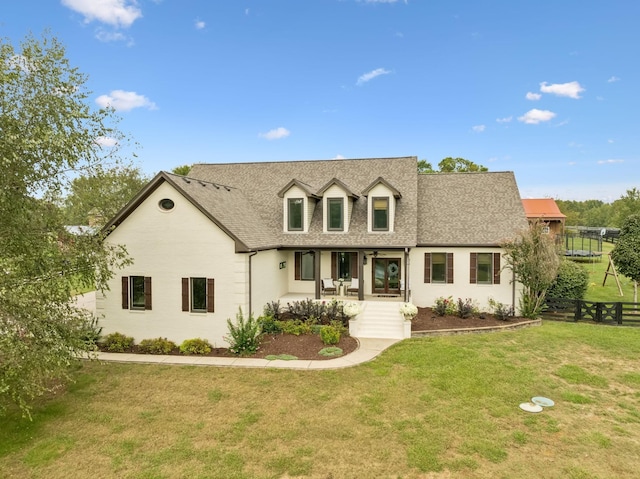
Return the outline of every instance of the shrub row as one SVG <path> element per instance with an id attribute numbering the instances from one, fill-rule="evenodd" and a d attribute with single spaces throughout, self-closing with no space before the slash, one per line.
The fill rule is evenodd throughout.
<path id="1" fill-rule="evenodd" d="M 304 300 L 289 302 L 284 306 L 280 305 L 280 301 L 273 301 L 264 306 L 264 316 L 270 317 L 276 320 L 282 320 L 286 319 L 297 320 L 305 323 L 310 322 L 311 324 L 328 325 L 335 321 L 340 321 L 344 326 L 348 325 L 349 318 L 344 312 L 344 302 L 335 300 L 328 301 L 317 301 L 308 298 Z"/>
<path id="2" fill-rule="evenodd" d="M 118 332 L 115 332 L 108 335 L 99 343 L 103 349 L 112 352 L 124 352 L 131 351 L 135 345 L 134 338 Z M 179 347 L 174 342 L 165 338 L 159 337 L 151 339 L 144 339 L 138 345 L 139 352 L 147 354 L 168 354 Z M 182 354 L 191 355 L 202 355 L 210 353 L 214 347 L 205 339 L 195 338 L 185 340 L 180 344 L 179 349 Z"/>
<path id="3" fill-rule="evenodd" d="M 466 299 L 458 298 L 456 302 L 451 296 L 447 298 L 441 297 L 436 299 L 432 308 L 434 312 L 440 316 L 449 315 L 456 315 L 463 319 L 471 316 L 483 316 L 476 302 L 469 298 Z M 514 311 L 512 306 L 504 304 L 491 298 L 488 301 L 492 313 L 497 319 L 506 320 L 514 315 Z"/>

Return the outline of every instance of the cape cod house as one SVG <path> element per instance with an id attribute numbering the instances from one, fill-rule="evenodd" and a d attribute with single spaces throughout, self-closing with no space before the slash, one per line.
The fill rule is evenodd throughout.
<path id="1" fill-rule="evenodd" d="M 119 331 L 140 339 L 162 336 L 178 342 L 188 338 L 203 337 L 218 345 L 224 345 L 228 318 L 234 318 L 240 308 L 259 317 L 265 304 L 278 299 L 347 297 L 364 303 L 374 299 L 380 304 L 402 300 L 424 307 L 433 305 L 436 297 L 470 298 L 486 309 L 489 297 L 506 304 L 517 304 L 519 290 L 509 270 L 503 269 L 501 242 L 526 227 L 527 222 L 515 179 L 512 172 L 485 172 L 418 175 L 416 157 L 195 165 L 187 177 L 161 172 L 105 226 L 108 242 L 125 245 L 134 262 L 111 281 L 109 293 L 98 295 L 97 310 L 103 314 L 103 334 Z"/>

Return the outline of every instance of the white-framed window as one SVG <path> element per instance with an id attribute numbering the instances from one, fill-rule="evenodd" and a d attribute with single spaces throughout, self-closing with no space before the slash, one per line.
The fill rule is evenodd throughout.
<path id="1" fill-rule="evenodd" d="M 287 219 L 288 231 L 303 231 L 304 227 L 304 198 L 288 198 Z"/>
<path id="2" fill-rule="evenodd" d="M 332 231 L 344 231 L 344 198 L 327 198 L 327 230 Z"/>
<path id="3" fill-rule="evenodd" d="M 389 231 L 389 197 L 372 197 L 372 218 L 371 222 L 373 231 Z"/>

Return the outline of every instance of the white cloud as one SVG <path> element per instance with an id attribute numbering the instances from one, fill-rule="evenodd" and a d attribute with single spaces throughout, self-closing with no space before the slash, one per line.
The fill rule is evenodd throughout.
<path id="1" fill-rule="evenodd" d="M 61 0 L 61 3 L 65 6 L 84 16 L 84 22 L 89 23 L 95 20 L 104 23 L 120 28 L 126 28 L 132 25 L 135 20 L 142 17 L 142 13 L 135 0 Z"/>
<path id="2" fill-rule="evenodd" d="M 545 82 L 540 83 L 540 91 L 544 93 L 550 93 L 559 96 L 567 97 L 577 99 L 581 98 L 579 94 L 586 90 L 576 81 L 560 84 L 553 84 L 549 85 Z"/>
<path id="3" fill-rule="evenodd" d="M 108 147 L 112 147 L 116 145 L 117 145 L 117 141 L 115 138 L 109 137 L 101 136 L 94 139 L 95 143 L 101 146 Z"/>
<path id="4" fill-rule="evenodd" d="M 609 139 L 606 141 L 610 144 L 614 143 L 615 141 L 613 139 Z"/>
<path id="5" fill-rule="evenodd" d="M 135 108 L 139 108 L 143 107 L 152 110 L 157 109 L 156 105 L 143 95 L 140 95 L 135 92 L 129 92 L 121 90 L 112 90 L 109 95 L 101 95 L 96 99 L 96 103 L 103 108 L 111 107 L 118 111 L 129 111 Z"/>
<path id="6" fill-rule="evenodd" d="M 361 85 L 381 75 L 383 75 L 391 73 L 392 72 L 383 68 L 378 68 L 362 75 L 359 77 L 356 83 L 357 85 Z"/>
<path id="7" fill-rule="evenodd" d="M 476 125 L 472 127 L 472 130 L 475 132 L 483 132 L 485 129 L 485 125 Z"/>
<path id="8" fill-rule="evenodd" d="M 99 27 L 96 31 L 95 37 L 100 41 L 104 42 L 119 41 L 124 41 L 129 40 L 128 37 L 121 33 L 116 31 L 112 32 L 105 30 Z"/>
<path id="9" fill-rule="evenodd" d="M 555 113 L 547 110 L 532 109 L 519 118 L 518 116 L 518 120 L 527 124 L 536 124 L 548 121 L 555 117 L 556 115 Z"/>
<path id="10" fill-rule="evenodd" d="M 600 164 L 609 164 L 622 163 L 625 161 L 622 159 L 609 159 L 605 160 L 601 160 L 596 163 Z"/>
<path id="11" fill-rule="evenodd" d="M 279 127 L 269 131 L 265 133 L 259 133 L 258 137 L 264 138 L 268 140 L 275 140 L 285 138 L 290 135 L 290 131 L 283 127 Z"/>
<path id="12" fill-rule="evenodd" d="M 538 93 L 528 92 L 527 91 L 526 98 L 528 100 L 535 101 L 539 100 L 542 96 L 542 95 Z"/>
<path id="13" fill-rule="evenodd" d="M 342 155 L 338 154 L 332 159 L 339 160 L 345 159 L 346 158 Z"/>
<path id="14" fill-rule="evenodd" d="M 496 122 L 501 123 L 508 123 L 512 121 L 513 117 L 511 116 L 507 117 L 501 118 L 496 119 Z"/>
<path id="15" fill-rule="evenodd" d="M 207 24 L 203 21 L 198 20 L 196 21 L 195 22 L 195 28 L 199 30 L 204 29 L 206 25 Z"/>
<path id="16" fill-rule="evenodd" d="M 620 80 L 621 79 L 615 76 L 611 76 L 607 81 L 609 83 L 611 83 L 616 82 Z"/>

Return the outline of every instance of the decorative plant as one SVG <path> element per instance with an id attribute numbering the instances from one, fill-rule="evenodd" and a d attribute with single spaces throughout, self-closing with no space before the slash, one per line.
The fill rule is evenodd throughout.
<path id="1" fill-rule="evenodd" d="M 410 320 L 414 319 L 417 315 L 418 314 L 418 310 L 416 306 L 414 304 L 410 303 L 403 303 L 400 308 L 400 312 L 405 318 L 406 319 Z"/>
<path id="2" fill-rule="evenodd" d="M 433 310 L 438 316 L 452 315 L 457 313 L 457 309 L 456 305 L 451 296 L 447 297 L 449 298 L 440 297 L 435 300 L 435 304 Z"/>
<path id="3" fill-rule="evenodd" d="M 175 343 L 171 341 L 166 338 L 159 337 L 154 339 L 145 339 L 140 342 L 139 347 L 139 352 L 147 354 L 168 354 L 177 347 Z"/>
<path id="4" fill-rule="evenodd" d="M 255 353 L 259 347 L 259 337 L 261 333 L 260 323 L 250 314 L 246 320 L 240 307 L 236 317 L 236 324 L 232 323 L 231 319 L 227 319 L 230 336 L 224 338 L 230 345 L 229 350 L 235 354 L 240 355 L 249 355 Z"/>
<path id="5" fill-rule="evenodd" d="M 355 302 L 346 302 L 343 306 L 343 311 L 344 315 L 350 318 L 354 317 L 361 313 L 361 308 L 359 304 Z"/>
<path id="6" fill-rule="evenodd" d="M 457 313 L 460 318 L 466 318 L 475 314 L 478 310 L 477 306 L 474 303 L 472 299 L 468 298 L 464 300 L 462 298 L 458 298 L 457 307 Z"/>
<path id="7" fill-rule="evenodd" d="M 341 337 L 341 333 L 339 329 L 333 326 L 322 326 L 320 330 L 320 337 L 325 345 L 334 345 L 339 343 Z"/>
<path id="8" fill-rule="evenodd" d="M 118 332 L 114 332 L 106 336 L 102 343 L 104 348 L 111 352 L 122 352 L 131 350 L 134 344 L 134 338 L 123 334 Z"/>
<path id="9" fill-rule="evenodd" d="M 204 355 L 210 353 L 213 348 L 211 344 L 205 339 L 195 338 L 191 339 L 184 340 L 181 344 L 179 349 L 182 354 L 195 355 Z"/>
<path id="10" fill-rule="evenodd" d="M 498 319 L 505 321 L 510 317 L 514 315 L 514 310 L 512 306 L 508 306 L 500 302 L 493 299 L 494 298 L 489 298 L 488 302 L 493 312 L 494 316 Z"/>

